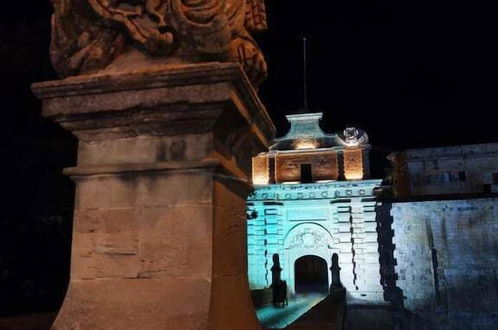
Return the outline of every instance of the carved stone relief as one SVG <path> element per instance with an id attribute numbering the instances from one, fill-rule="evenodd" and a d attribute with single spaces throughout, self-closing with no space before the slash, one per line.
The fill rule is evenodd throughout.
<path id="1" fill-rule="evenodd" d="M 52 0 L 53 7 L 51 56 L 54 67 L 63 77 L 98 72 L 104 69 L 121 57 L 116 70 L 130 70 L 139 66 L 146 67 L 159 63 L 176 64 L 212 61 L 239 62 L 255 86 L 259 85 L 266 76 L 266 64 L 261 51 L 249 33 L 266 30 L 266 18 L 264 0 Z"/>
<path id="2" fill-rule="evenodd" d="M 277 182 L 296 181 L 301 181 L 300 164 L 312 164 L 313 180 L 336 180 L 338 176 L 338 165 L 336 152 L 330 151 L 331 152 L 309 153 L 305 153 L 282 155 L 278 155 L 276 164 L 277 170 Z"/>
<path id="3" fill-rule="evenodd" d="M 346 128 L 343 133 L 344 138 L 344 142 L 349 146 L 357 146 L 363 144 L 368 144 L 369 141 L 367 133 L 363 130 L 355 127 L 349 127 L 351 128 Z"/>
<path id="4" fill-rule="evenodd" d="M 332 238 L 328 232 L 320 226 L 309 224 L 305 224 L 297 227 L 291 232 L 286 240 L 285 248 L 288 249 L 298 248 L 311 249 L 318 249 L 322 248 L 331 249 L 333 244 Z"/>

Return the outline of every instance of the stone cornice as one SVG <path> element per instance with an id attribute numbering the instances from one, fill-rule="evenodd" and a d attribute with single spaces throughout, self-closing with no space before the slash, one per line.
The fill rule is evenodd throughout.
<path id="1" fill-rule="evenodd" d="M 72 167 L 64 169 L 64 174 L 72 177 L 73 178 L 100 175 L 112 175 L 139 172 L 170 171 L 186 171 L 209 168 L 215 168 L 221 163 L 216 160 L 204 160 L 202 161 L 171 161 L 147 163 L 124 164 L 96 165 Z"/>
<path id="2" fill-rule="evenodd" d="M 253 195 L 249 196 L 248 201 L 293 200 L 325 199 L 346 198 L 366 198 L 374 196 L 372 190 L 381 185 L 382 180 L 378 179 L 371 180 L 351 181 L 337 181 L 326 183 L 300 184 L 281 184 L 256 186 Z"/>
<path id="3" fill-rule="evenodd" d="M 116 74 L 99 74 L 74 77 L 61 80 L 33 84 L 32 89 L 37 96 L 44 100 L 43 115 L 57 121 L 73 132 L 80 132 L 81 138 L 95 134 L 94 128 L 121 127 L 120 131 L 114 130 L 114 134 L 133 135 L 148 133 L 158 135 L 165 131 L 164 126 L 181 130 L 205 131 L 210 129 L 222 110 L 228 107 L 238 107 L 243 117 L 251 126 L 251 130 L 257 135 L 264 145 L 268 145 L 275 134 L 275 128 L 264 106 L 259 99 L 248 78 L 238 64 L 213 62 L 201 64 L 170 67 L 164 66 L 154 66 L 150 70 Z M 148 117 L 148 131 L 138 124 L 143 117 Z M 194 125 L 191 121 L 201 122 L 205 125 Z M 169 134 L 177 134 L 175 130 L 169 130 Z M 100 127 L 95 127 L 95 121 L 100 122 Z"/>
<path id="4" fill-rule="evenodd" d="M 174 67 L 168 66 L 155 66 L 148 70 L 139 70 L 122 73 L 104 73 L 85 75 L 72 77 L 61 80 L 57 80 L 35 83 L 32 86 L 33 91 L 39 98 L 46 99 L 58 97 L 116 92 L 120 91 L 186 85 L 194 85 L 229 81 L 233 81 L 235 85 L 240 87 L 244 86 L 247 90 L 249 94 L 256 95 L 256 93 L 240 66 L 232 63 L 208 62 L 210 63 L 178 65 Z M 216 75 L 209 75 L 213 70 L 217 70 Z M 263 105 L 259 102 L 258 107 Z"/>

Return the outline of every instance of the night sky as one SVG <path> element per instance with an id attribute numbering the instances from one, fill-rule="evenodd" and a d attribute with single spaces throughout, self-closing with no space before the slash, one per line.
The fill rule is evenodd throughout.
<path id="1" fill-rule="evenodd" d="M 341 130 L 348 125 L 358 125 L 369 133 L 373 145 L 383 149 L 393 149 L 488 142 L 498 141 L 498 131 L 490 117 L 498 107 L 493 91 L 496 84 L 494 66 L 496 60 L 494 22 L 490 8 L 455 2 L 416 1 L 314 1 L 292 4 L 288 1 L 267 0 L 269 31 L 257 37 L 269 64 L 269 78 L 261 89 L 261 96 L 282 135 L 285 130 L 285 114 L 302 108 L 302 60 L 301 37 L 306 35 L 309 39 L 309 100 L 311 110 L 325 112 L 324 128 L 332 131 Z M 1 47 L 2 92 L 9 91 L 8 98 L 17 104 L 3 123 L 9 133 L 27 130 L 30 121 L 39 120 L 39 104 L 29 91 L 29 82 L 57 78 L 48 61 L 49 21 L 51 8 L 48 0 L 39 0 L 28 5 L 21 1 L 11 1 L 1 13 Z"/>
<path id="2" fill-rule="evenodd" d="M 262 97 L 280 129 L 282 115 L 301 106 L 301 35 L 309 36 L 309 49 L 310 101 L 312 110 L 325 111 L 325 128 L 340 131 L 345 125 L 358 125 L 369 133 L 373 145 L 381 149 L 392 149 L 489 142 L 498 142 L 498 131 L 491 117 L 498 108 L 495 95 L 496 75 L 491 70 L 497 57 L 493 40 L 497 36 L 491 23 L 497 20 L 487 16 L 490 11 L 476 6 L 460 5 L 456 2 L 418 1 L 309 1 L 310 5 L 289 5 L 289 1 L 268 1 L 270 31 L 260 39 L 269 63 L 270 77 L 262 89 Z"/>
<path id="3" fill-rule="evenodd" d="M 477 3 L 422 1 L 301 1 L 267 0 L 269 32 L 256 36 L 266 55 L 270 76 L 260 89 L 261 97 L 281 134 L 285 133 L 286 125 L 284 115 L 302 108 L 302 59 L 301 36 L 307 36 L 309 41 L 309 100 L 311 111 L 324 111 L 323 127 L 329 131 L 340 131 L 347 126 L 357 126 L 366 130 L 380 160 L 389 152 L 406 148 L 476 143 L 498 142 L 497 122 L 493 117 L 498 108 L 495 95 L 496 83 L 496 29 L 490 8 L 479 7 Z M 58 304 L 63 293 L 60 283 L 67 278 L 70 224 L 74 189 L 70 180 L 60 175 L 62 168 L 75 164 L 76 141 L 72 136 L 40 116 L 41 104 L 30 92 L 30 83 L 57 78 L 49 63 L 48 54 L 51 6 L 49 0 L 30 1 L 4 1 L 0 15 L 0 61 L 2 108 L 1 132 L 3 186 L 6 196 L 0 221 L 0 288 L 4 289 L 0 302 L 0 312 L 8 313 L 14 310 L 38 310 L 43 306 L 49 309 Z"/>

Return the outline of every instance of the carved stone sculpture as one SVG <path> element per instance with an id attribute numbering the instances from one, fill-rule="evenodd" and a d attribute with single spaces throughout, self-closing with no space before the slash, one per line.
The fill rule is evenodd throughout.
<path id="1" fill-rule="evenodd" d="M 343 135 L 344 136 L 344 140 L 347 146 L 356 146 L 364 144 L 368 144 L 369 142 L 367 133 L 363 130 L 355 127 L 345 128 Z"/>
<path id="2" fill-rule="evenodd" d="M 266 64 L 261 51 L 249 33 L 266 30 L 266 20 L 264 0 L 52 0 L 54 11 L 52 22 L 52 31 L 51 56 L 54 67 L 63 77 L 94 73 L 102 71 L 115 72 L 131 71 L 159 64 L 169 64 L 173 65 L 211 61 L 239 62 L 254 85 L 258 86 L 266 76 Z"/>
<path id="3" fill-rule="evenodd" d="M 78 139 L 78 166 L 64 171 L 75 180 L 77 200 L 75 204 L 70 280 L 66 296 L 52 329 L 108 330 L 177 329 L 255 330 L 260 328 L 251 300 L 247 278 L 246 199 L 250 189 L 250 158 L 268 148 L 275 130 L 254 89 L 267 74 L 263 55 L 248 32 L 266 28 L 263 0 L 52 0 L 54 8 L 51 58 L 56 69 L 65 79 L 35 84 L 32 89 L 43 101 L 43 115 L 72 132 Z"/>
<path id="4" fill-rule="evenodd" d="M 290 249 L 291 248 L 303 248 L 312 249 L 325 248 L 329 248 L 332 244 L 327 236 L 325 231 L 314 230 L 314 226 L 311 228 L 306 226 L 295 234 L 289 242 L 286 247 Z"/>

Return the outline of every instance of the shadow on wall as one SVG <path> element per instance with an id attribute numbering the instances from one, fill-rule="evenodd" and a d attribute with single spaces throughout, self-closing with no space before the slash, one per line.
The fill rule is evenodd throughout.
<path id="1" fill-rule="evenodd" d="M 400 288 L 396 286 L 397 275 L 395 269 L 396 262 L 394 256 L 395 245 L 393 243 L 394 231 L 392 228 L 393 219 L 391 215 L 392 203 L 388 202 L 378 203 L 376 210 L 379 251 L 381 279 L 381 283 L 384 289 L 384 299 L 392 303 L 393 307 L 401 310 L 405 309 L 403 292 Z"/>
<path id="2" fill-rule="evenodd" d="M 495 302 L 498 296 L 498 283 L 496 273 L 496 230 L 498 229 L 496 199 L 484 199 L 408 202 L 395 202 L 383 201 L 377 205 L 377 224 L 381 280 L 384 292 L 384 299 L 392 304 L 391 322 L 399 329 L 419 329 L 426 328 L 446 330 L 455 329 L 497 329 L 498 315 Z"/>
<path id="3" fill-rule="evenodd" d="M 402 289 L 396 285 L 398 279 L 398 275 L 395 270 L 396 262 L 394 256 L 395 244 L 393 243 L 394 231 L 392 227 L 393 221 L 393 217 L 391 216 L 392 202 L 382 202 L 377 205 L 376 210 L 378 238 L 381 279 L 381 283 L 384 290 L 384 300 L 391 303 L 391 320 L 393 329 L 427 329 L 427 327 L 418 315 L 408 310 L 405 306 L 404 299 L 406 298 Z"/>

